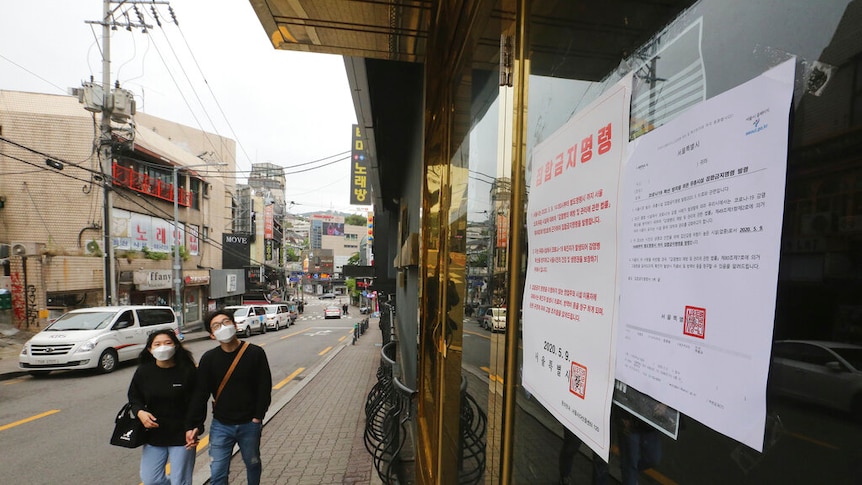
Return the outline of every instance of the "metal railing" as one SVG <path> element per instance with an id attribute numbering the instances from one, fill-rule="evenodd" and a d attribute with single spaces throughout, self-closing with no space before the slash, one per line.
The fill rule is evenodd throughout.
<path id="1" fill-rule="evenodd" d="M 418 392 L 406 386 L 393 374 L 396 358 L 396 342 L 389 342 L 384 345 L 381 351 L 381 363 L 377 373 L 378 381 L 369 393 L 365 406 L 366 422 L 364 440 L 367 451 L 372 455 L 374 466 L 382 482 L 388 485 L 399 484 L 398 476 L 402 463 L 401 453 L 406 445 L 408 421 L 414 417 L 414 400 Z M 459 485 L 474 485 L 480 483 L 484 475 L 486 456 L 485 442 L 487 422 L 487 416 L 467 390 L 467 381 L 463 376 L 460 388 L 461 400 L 460 423 L 460 434 Z"/>

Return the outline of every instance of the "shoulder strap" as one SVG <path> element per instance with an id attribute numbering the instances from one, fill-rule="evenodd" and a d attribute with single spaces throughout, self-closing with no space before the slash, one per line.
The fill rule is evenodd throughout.
<path id="1" fill-rule="evenodd" d="M 240 349 L 227 372 L 223 378 L 220 384 L 213 401 L 213 405 L 217 401 L 227 382 L 232 374 L 240 359 L 249 344 L 247 342 L 243 342 Z"/>

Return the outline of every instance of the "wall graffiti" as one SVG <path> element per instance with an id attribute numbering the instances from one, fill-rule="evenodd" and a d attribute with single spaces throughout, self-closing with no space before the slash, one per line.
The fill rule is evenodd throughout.
<path id="1" fill-rule="evenodd" d="M 15 272 L 10 275 L 11 279 L 12 304 L 13 314 L 15 318 L 16 326 L 18 329 L 26 319 L 26 303 L 24 287 L 22 280 L 22 274 L 18 272 Z"/>
<path id="2" fill-rule="evenodd" d="M 38 322 L 38 308 L 36 302 L 37 299 L 36 294 L 36 287 L 33 285 L 27 285 L 27 308 L 26 312 L 27 316 L 27 327 L 29 328 L 37 326 Z"/>

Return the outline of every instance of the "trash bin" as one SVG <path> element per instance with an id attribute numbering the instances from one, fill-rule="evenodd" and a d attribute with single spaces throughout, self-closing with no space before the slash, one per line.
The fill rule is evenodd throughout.
<path id="1" fill-rule="evenodd" d="M 6 310 L 12 308 L 12 297 L 11 292 L 5 289 L 0 289 L 0 310 Z"/>

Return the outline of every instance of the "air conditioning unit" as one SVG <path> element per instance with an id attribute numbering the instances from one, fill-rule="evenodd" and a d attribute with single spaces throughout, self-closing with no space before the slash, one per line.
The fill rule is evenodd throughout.
<path id="1" fill-rule="evenodd" d="M 11 247 L 11 255 L 20 257 L 29 256 L 40 255 L 45 247 L 45 243 L 27 242 L 12 242 Z"/>

